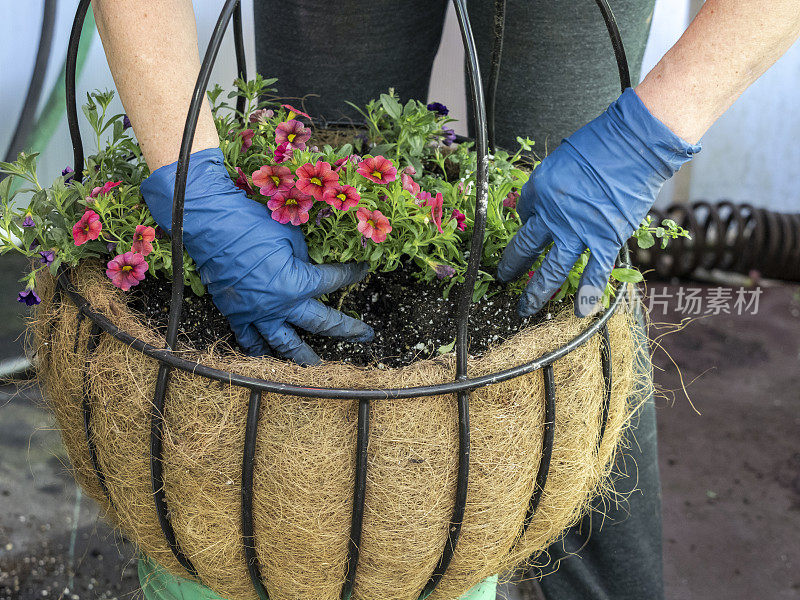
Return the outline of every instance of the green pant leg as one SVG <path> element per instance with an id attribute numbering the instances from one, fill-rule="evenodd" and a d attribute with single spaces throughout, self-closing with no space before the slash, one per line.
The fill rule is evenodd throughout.
<path id="1" fill-rule="evenodd" d="M 175 576 L 143 554 L 138 562 L 138 575 L 145 600 L 224 600 L 210 588 L 187 578 Z M 485 580 L 466 593 L 460 600 L 494 600 L 496 595 L 497 575 Z"/>

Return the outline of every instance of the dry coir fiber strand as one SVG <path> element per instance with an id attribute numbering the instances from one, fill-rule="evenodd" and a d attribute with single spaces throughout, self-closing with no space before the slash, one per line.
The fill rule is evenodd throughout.
<path id="1" fill-rule="evenodd" d="M 461 536 L 452 562 L 432 599 L 454 599 L 489 575 L 511 568 L 547 546 L 580 517 L 593 495 L 608 491 L 608 475 L 624 429 L 644 394 L 644 383 L 634 376 L 636 336 L 627 307 L 609 321 L 613 374 L 610 413 L 604 439 L 597 453 L 603 395 L 599 335 L 555 363 L 556 399 L 555 445 L 549 477 L 535 518 L 523 537 L 518 539 L 535 483 L 542 447 L 544 399 L 541 371 L 473 391 L 470 400 L 471 445 L 468 498 Z M 149 555 L 176 574 L 187 576 L 170 552 L 157 521 L 150 486 L 149 448 L 150 416 L 158 363 L 104 333 L 90 353 L 90 320 L 80 318 L 69 298 L 54 296 L 54 281 L 48 278 L 38 284 L 43 299 L 31 323 L 40 383 L 57 419 L 77 480 L 107 513 L 107 518 Z M 357 402 L 264 394 L 255 456 L 254 509 L 256 551 L 271 599 L 338 599 L 345 574 L 354 480 Z M 458 440 L 455 397 L 446 396 L 371 402 L 365 513 L 354 597 L 367 600 L 415 600 L 434 569 L 445 543 L 455 495 Z M 203 583 L 230 600 L 256 599 L 246 568 L 240 523 L 240 485 L 248 390 L 173 370 L 166 399 L 164 447 L 165 493 L 178 542 L 196 567 Z M 452 355 L 386 371 L 331 363 L 307 369 L 271 358 L 250 358 L 218 348 L 203 354 L 182 350 L 203 363 L 242 374 L 310 386 L 371 388 L 428 385 L 453 380 L 455 368 Z M 588 324 L 569 312 L 501 343 L 470 363 L 470 374 L 485 374 L 530 360 L 567 342 Z M 99 268 L 82 268 L 71 279 L 90 304 L 121 328 L 155 346 L 163 347 L 164 339 L 127 308 L 123 294 L 111 286 Z M 82 404 L 85 387 L 92 407 L 92 427 L 101 470 L 105 475 L 114 507 L 106 500 L 93 471 L 84 432 Z"/>

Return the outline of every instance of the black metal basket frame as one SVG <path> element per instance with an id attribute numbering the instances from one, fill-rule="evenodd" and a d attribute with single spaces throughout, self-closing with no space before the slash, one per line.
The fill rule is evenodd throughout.
<path id="1" fill-rule="evenodd" d="M 358 561 L 365 500 L 370 401 L 455 394 L 458 408 L 459 462 L 454 507 L 440 560 L 420 594 L 422 600 L 433 592 L 448 568 L 458 542 L 466 504 L 470 449 L 469 392 L 542 369 L 545 392 L 542 450 L 535 486 L 520 533 L 521 538 L 533 519 L 547 481 L 554 442 L 555 410 L 555 383 L 553 363 L 599 334 L 604 391 L 597 451 L 606 427 L 610 403 L 612 371 L 607 323 L 626 297 L 624 290 L 617 294 L 610 307 L 591 320 L 585 329 L 566 344 L 531 361 L 480 377 L 468 377 L 468 314 L 482 254 L 488 199 L 488 148 L 494 149 L 494 107 L 501 62 L 506 0 L 494 0 L 493 40 L 487 104 L 484 98 L 475 42 L 464 0 L 452 0 L 465 49 L 470 101 L 473 111 L 477 158 L 475 216 L 466 276 L 459 293 L 456 315 L 456 376 L 453 382 L 424 386 L 378 389 L 316 388 L 254 378 L 203 365 L 174 352 L 181 318 L 184 289 L 183 264 L 183 214 L 189 159 L 198 117 L 210 76 L 229 21 L 233 20 L 235 50 L 239 77 L 246 79 L 241 7 L 239 0 L 225 0 L 205 53 L 189 107 L 178 159 L 172 211 L 172 289 L 165 348 L 155 347 L 121 329 L 96 310 L 74 287 L 65 269 L 58 273 L 56 295 L 65 294 L 79 309 L 75 346 L 77 353 L 82 321 L 88 317 L 91 324 L 87 345 L 86 372 L 103 333 L 160 362 L 151 412 L 150 459 L 152 492 L 159 523 L 171 551 L 190 576 L 200 581 L 198 572 L 181 547 L 168 516 L 163 468 L 163 441 L 166 392 L 172 368 L 250 390 L 242 463 L 241 494 L 242 543 L 248 572 L 255 590 L 261 600 L 269 600 L 255 550 L 252 504 L 254 467 L 261 396 L 263 392 L 323 399 L 358 400 L 355 479 L 346 575 L 340 598 L 347 600 L 352 594 Z M 71 29 L 66 64 L 66 103 L 68 123 L 73 146 L 75 177 L 80 181 L 84 167 L 84 152 L 79 128 L 76 95 L 76 59 L 83 23 L 91 0 L 80 0 Z M 83 421 L 90 459 L 99 484 L 110 505 L 114 506 L 98 456 L 92 429 L 92 411 L 88 377 L 83 378 Z M 631 86 L 628 66 L 619 30 L 607 0 L 596 0 L 613 45 L 622 91 Z M 618 263 L 629 265 L 628 248 L 623 246 Z M 238 97 L 237 110 L 243 113 L 244 97 Z"/>

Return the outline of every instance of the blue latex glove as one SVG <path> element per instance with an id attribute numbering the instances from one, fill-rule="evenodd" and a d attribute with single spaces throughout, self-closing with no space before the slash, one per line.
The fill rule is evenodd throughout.
<path id="1" fill-rule="evenodd" d="M 647 214 L 663 184 L 700 150 L 700 146 L 686 143 L 650 113 L 630 87 L 602 114 L 570 136 L 537 167 L 522 189 L 517 208 L 523 225 L 506 248 L 498 268 L 498 279 L 509 282 L 524 274 L 552 241 L 553 246 L 525 289 L 517 309 L 522 316 L 534 315 L 556 292 L 583 251 L 587 248 L 592 252 L 583 273 L 575 303 L 575 315 L 586 316 L 597 310 L 619 250 L 637 228 Z"/>
<path id="2" fill-rule="evenodd" d="M 191 154 L 186 191 L 183 240 L 187 251 L 196 263 L 203 282 L 220 311 L 227 317 L 239 343 L 251 356 L 269 354 L 269 347 L 300 364 L 317 364 L 321 360 L 298 335 L 292 324 L 310 332 L 364 342 L 372 340 L 374 333 L 371 327 L 313 299 L 360 280 L 367 274 L 366 264 L 351 263 L 318 265 L 310 264 L 305 240 L 299 228 L 273 220 L 267 207 L 249 198 L 235 186 L 227 172 L 221 150 L 213 148 Z M 172 206 L 177 162 L 155 170 L 141 185 L 141 191 L 154 218 L 165 231 L 170 232 Z"/>

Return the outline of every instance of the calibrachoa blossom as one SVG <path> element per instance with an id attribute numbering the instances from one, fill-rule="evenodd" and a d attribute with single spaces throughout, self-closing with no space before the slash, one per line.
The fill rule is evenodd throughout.
<path id="1" fill-rule="evenodd" d="M 291 170 L 285 166 L 278 166 L 264 165 L 252 174 L 253 185 L 258 187 L 261 194 L 268 197 L 272 196 L 278 193 L 286 193 L 296 184 Z"/>
<path id="2" fill-rule="evenodd" d="M 275 134 L 275 142 L 279 145 L 287 142 L 287 149 L 291 150 L 296 149 L 302 150 L 306 148 L 306 142 L 311 136 L 311 131 L 304 126 L 300 121 L 293 119 L 281 123 L 276 127 Z"/>
<path id="3" fill-rule="evenodd" d="M 314 202 L 314 198 L 301 192 L 297 187 L 293 187 L 287 194 L 281 193 L 273 195 L 267 204 L 268 208 L 272 211 L 272 218 L 280 223 L 285 224 L 291 222 L 291 224 L 297 226 L 308 221 L 309 217 L 309 212 Z"/>
<path id="4" fill-rule="evenodd" d="M 72 228 L 74 243 L 77 246 L 81 245 L 90 240 L 96 240 L 99 236 L 102 229 L 102 224 L 99 215 L 92 210 L 87 209 L 81 218 Z"/>
<path id="5" fill-rule="evenodd" d="M 371 156 L 364 159 L 359 165 L 357 172 L 366 178 L 376 183 L 383 184 L 390 183 L 396 179 L 397 171 L 391 160 L 380 155 L 373 157 Z"/>
<path id="6" fill-rule="evenodd" d="M 257 110 L 250 114 L 249 118 L 249 122 L 252 123 L 262 122 L 274 116 L 274 111 L 271 109 L 262 108 Z"/>
<path id="7" fill-rule="evenodd" d="M 112 254 L 116 251 L 117 243 L 113 242 L 107 242 L 106 245 L 107 251 Z"/>
<path id="8" fill-rule="evenodd" d="M 416 171 L 413 167 L 409 166 L 402 171 L 401 178 L 402 189 L 407 191 L 414 195 L 418 194 L 420 192 L 420 188 L 419 184 L 415 182 L 412 176 L 416 174 Z"/>
<path id="9" fill-rule="evenodd" d="M 39 251 L 39 255 L 41 256 L 40 261 L 41 264 L 50 265 L 54 260 L 55 254 L 55 250 L 47 250 L 43 251 Z"/>
<path id="10" fill-rule="evenodd" d="M 238 188 L 244 191 L 249 194 L 253 194 L 255 191 L 251 185 L 246 175 L 239 166 L 236 168 L 238 177 L 233 184 Z"/>
<path id="11" fill-rule="evenodd" d="M 328 188 L 336 185 L 339 179 L 339 175 L 331 169 L 331 165 L 327 162 L 317 160 L 315 164 L 307 163 L 297 168 L 296 172 L 297 178 L 296 186 L 301 192 L 312 196 L 317 200 L 322 200 L 324 191 Z"/>
<path id="12" fill-rule="evenodd" d="M 274 159 L 277 164 L 285 162 L 291 159 L 293 151 L 289 146 L 288 142 L 284 142 L 279 144 L 274 151 Z"/>
<path id="13" fill-rule="evenodd" d="M 315 218 L 316 225 L 319 226 L 322 220 L 331 216 L 334 214 L 332 209 L 329 207 L 325 207 L 318 211 Z"/>
<path id="14" fill-rule="evenodd" d="M 100 195 L 108 193 L 114 188 L 120 185 L 122 181 L 113 182 L 109 181 L 100 186 L 96 187 L 92 189 L 90 193 L 89 198 L 95 198 Z"/>
<path id="15" fill-rule="evenodd" d="M 152 242 L 155 238 L 155 230 L 153 227 L 142 225 L 137 225 L 131 250 L 132 252 L 141 254 L 143 256 L 147 256 L 153 251 Z"/>
<path id="16" fill-rule="evenodd" d="M 437 264 L 434 268 L 435 273 L 437 278 L 441 280 L 443 279 L 452 277 L 455 273 L 455 268 L 449 265 L 441 264 Z"/>
<path id="17" fill-rule="evenodd" d="M 466 227 L 466 216 L 462 213 L 454 208 L 450 217 L 456 219 L 457 223 L 457 229 L 460 231 L 465 231 Z"/>
<path id="18" fill-rule="evenodd" d="M 450 128 L 444 127 L 442 129 L 443 136 L 442 143 L 446 146 L 450 146 L 456 139 L 456 135 L 454 130 Z"/>
<path id="19" fill-rule="evenodd" d="M 386 240 L 387 236 L 392 230 L 389 220 L 378 210 L 370 211 L 364 208 L 359 208 L 356 214 L 358 222 L 357 227 L 358 231 L 366 238 L 370 238 L 373 242 L 380 243 Z"/>
<path id="20" fill-rule="evenodd" d="M 33 288 L 27 288 L 24 290 L 19 292 L 17 297 L 18 302 L 26 304 L 28 306 L 38 305 L 41 301 L 40 297 L 38 296 Z"/>
<path id="21" fill-rule="evenodd" d="M 509 208 L 516 209 L 517 201 L 520 196 L 519 192 L 511 191 L 502 202 L 503 206 Z"/>
<path id="22" fill-rule="evenodd" d="M 26 228 L 31 228 L 35 227 L 35 223 L 30 213 L 27 213 L 24 218 L 21 225 Z"/>
<path id="23" fill-rule="evenodd" d="M 437 102 L 432 102 L 427 105 L 427 109 L 432 112 L 434 112 L 441 116 L 446 116 L 450 113 L 447 107 L 441 103 Z"/>
<path id="24" fill-rule="evenodd" d="M 312 119 L 309 115 L 302 111 L 288 104 L 282 104 L 282 107 L 285 108 L 290 111 L 289 119 L 293 118 L 293 115 L 290 113 L 295 113 L 295 114 L 304 116 L 309 119 Z"/>
<path id="25" fill-rule="evenodd" d="M 127 114 L 123 114 L 123 131 L 126 130 L 132 126 L 130 119 Z"/>
<path id="26" fill-rule="evenodd" d="M 337 209 L 345 211 L 357 205 L 360 200 L 360 196 L 353 186 L 337 184 L 327 187 L 323 193 L 322 199 L 331 206 Z"/>
<path id="27" fill-rule="evenodd" d="M 149 266 L 142 254 L 130 251 L 116 256 L 112 260 L 107 263 L 106 275 L 111 279 L 112 284 L 124 291 L 128 291 L 133 286 L 138 285 L 144 278 Z"/>
<path id="28" fill-rule="evenodd" d="M 253 143 L 252 139 L 255 133 L 253 129 L 246 129 L 238 133 L 242 139 L 241 152 L 243 153 L 247 151 L 251 147 Z"/>
<path id="29" fill-rule="evenodd" d="M 432 219 L 438 230 L 441 234 L 443 231 L 441 225 L 442 224 L 443 208 L 443 197 L 441 193 L 437 193 L 435 197 L 427 192 L 420 192 L 417 197 L 422 201 L 422 206 L 429 206 L 431 209 Z"/>

